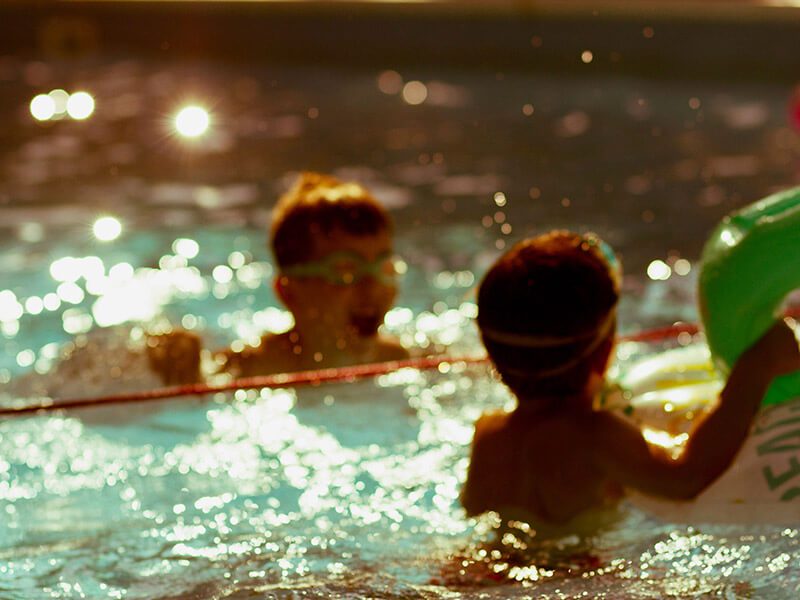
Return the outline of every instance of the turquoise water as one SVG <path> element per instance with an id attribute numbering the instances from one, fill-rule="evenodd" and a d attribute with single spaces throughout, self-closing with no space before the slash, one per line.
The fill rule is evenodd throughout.
<path id="1" fill-rule="evenodd" d="M 663 523 L 626 504 L 621 522 L 590 540 L 567 537 L 540 543 L 521 526 L 498 536 L 493 516 L 467 520 L 458 502 L 474 421 L 483 410 L 511 406 L 512 398 L 486 367 L 455 364 L 433 372 L 406 370 L 360 382 L 283 390 L 254 390 L 120 407 L 111 406 L 1 421 L 0 429 L 0 598 L 315 598 L 319 597 L 444 598 L 460 597 L 645 598 L 659 597 L 794 598 L 800 589 L 794 566 L 800 558 L 800 530 L 781 526 L 690 526 Z M 108 288 L 103 296 L 87 293 L 84 302 L 21 319 L 19 335 L 3 343 L 36 347 L 36 365 L 48 344 L 86 337 L 66 371 L 50 371 L 37 379 L 65 395 L 87 395 L 152 387 L 154 379 L 130 342 L 132 324 L 68 336 L 62 328 L 64 311 L 79 309 L 96 316 L 97 302 L 114 292 Z M 257 235 L 198 233 L 199 255 L 173 268 L 198 267 L 192 291 L 169 293 L 172 277 L 161 290 L 149 268 L 137 267 L 125 285 L 144 277 L 160 315 L 188 315 L 209 344 L 223 341 L 224 323 L 248 322 L 271 303 L 266 286 L 250 287 L 248 270 L 221 290 L 213 275 L 216 261 L 204 256 L 204 248 L 247 246 Z M 466 274 L 444 277 L 412 266 L 405 276 L 400 306 L 387 317 L 388 330 L 417 344 L 449 345 L 454 355 L 480 352 L 472 321 L 475 308 L 467 292 L 472 282 Z M 134 235 L 102 262 L 116 265 L 143 240 L 172 256 L 173 238 Z M 668 288 L 649 292 L 651 312 L 672 310 L 655 299 L 681 294 L 682 278 L 652 284 Z M 656 348 L 628 343 L 620 347 L 621 366 Z M 5 398 L 26 381 L 23 367 L 14 363 Z M 124 381 L 109 376 L 108 360 L 127 365 Z M 411 307 L 423 287 L 436 308 Z M 631 303 L 623 309 L 623 323 L 639 317 Z M 281 324 L 280 314 L 273 313 L 265 322 Z M 253 260 L 231 269 L 236 275 Z"/>
<path id="2" fill-rule="evenodd" d="M 210 349 L 288 324 L 268 285 L 273 271 L 264 243 L 269 207 L 297 170 L 311 167 L 364 181 L 389 208 L 397 221 L 397 250 L 407 264 L 396 308 L 386 324 L 406 344 L 466 355 L 480 351 L 473 326 L 475 282 L 502 250 L 524 235 L 564 225 L 598 232 L 618 249 L 626 270 L 620 320 L 622 331 L 694 319 L 695 262 L 707 231 L 728 211 L 794 180 L 800 141 L 786 121 L 787 88 L 746 83 L 551 77 L 517 72 L 420 68 L 397 74 L 404 81 L 425 81 L 430 99 L 416 106 L 380 89 L 388 71 L 115 60 L 57 66 L 4 56 L 2 114 L 9 133 L 0 150 L 4 176 L 0 182 L 0 391 L 4 403 L 41 394 L 73 396 L 146 389 L 157 383 L 141 358 L 141 328 L 170 324 L 197 331 Z M 521 528 L 495 541 L 495 522 L 466 520 L 457 502 L 474 420 L 483 410 L 510 405 L 509 395 L 484 368 L 455 366 L 444 372 L 405 372 L 351 384 L 281 391 L 257 391 L 3 420 L 0 433 L 0 598 L 500 598 L 607 598 L 700 597 L 794 599 L 800 590 L 798 528 L 760 526 L 694 526 L 661 523 L 628 506 L 622 523 L 589 542 L 565 538 L 539 545 Z M 34 123 L 25 109 L 34 93 L 81 84 L 95 94 L 97 113 L 87 122 Z M 172 110 L 189 89 L 213 104 L 218 130 L 192 147 L 166 131 Z M 91 234 L 94 221 L 105 214 L 119 219 L 123 232 L 109 243 Z M 619 360 L 628 361 L 641 349 L 627 347 Z M 70 362 L 58 361 L 65 348 L 74 352 Z"/>
<path id="3" fill-rule="evenodd" d="M 466 519 L 456 500 L 465 471 L 472 423 L 483 409 L 507 405 L 510 397 L 483 367 L 454 367 L 445 373 L 408 370 L 362 382 L 289 390 L 255 390 L 210 398 L 166 400 L 135 409 L 89 408 L 67 414 L 5 420 L 0 425 L 0 508 L 5 516 L 0 527 L 0 590 L 4 598 L 158 598 L 340 597 L 437 598 L 465 597 L 644 598 L 660 597 L 795 598 L 800 586 L 794 566 L 800 558 L 800 541 L 797 528 L 758 526 L 688 526 L 661 523 L 628 506 L 621 524 L 589 541 L 568 538 L 537 544 L 522 527 L 496 542 L 492 518 Z"/>

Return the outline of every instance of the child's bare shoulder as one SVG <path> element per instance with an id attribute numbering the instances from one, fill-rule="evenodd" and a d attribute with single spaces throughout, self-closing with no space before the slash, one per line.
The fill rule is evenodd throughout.
<path id="1" fill-rule="evenodd" d="M 535 452 L 537 447 L 547 443 L 549 437 L 548 422 L 529 418 L 522 412 L 517 410 L 513 412 L 495 411 L 482 414 L 475 423 L 473 447 L 480 450 L 477 455 L 492 448 L 501 454 L 513 453 L 518 454 L 524 452 Z"/>
<path id="2" fill-rule="evenodd" d="M 159 375 L 164 383 L 168 385 L 195 383 L 203 380 L 200 369 L 202 342 L 199 336 L 191 332 L 179 329 L 168 332 L 148 335 L 146 348 L 148 360 L 152 370 Z"/>
<path id="3" fill-rule="evenodd" d="M 510 418 L 511 413 L 503 411 L 484 412 L 475 423 L 476 437 L 478 433 L 483 436 L 487 436 L 492 435 L 506 428 Z"/>
<path id="4" fill-rule="evenodd" d="M 263 375 L 267 375 L 295 370 L 290 357 L 293 357 L 292 343 L 287 332 L 282 334 L 268 334 L 262 337 L 257 346 L 247 346 L 240 350 L 227 349 L 223 354 L 223 365 L 221 370 L 231 374 L 235 377 L 247 377 Z"/>

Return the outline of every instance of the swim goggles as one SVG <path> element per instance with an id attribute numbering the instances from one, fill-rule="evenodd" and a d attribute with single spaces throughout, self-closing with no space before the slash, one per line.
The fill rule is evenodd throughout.
<path id="1" fill-rule="evenodd" d="M 292 277 L 305 278 L 319 278 L 335 285 L 349 285 L 357 283 L 365 278 L 370 277 L 385 285 L 392 285 L 394 281 L 395 269 L 392 252 L 386 252 L 379 255 L 373 260 L 366 259 L 359 253 L 347 250 L 333 252 L 318 260 L 310 261 L 289 266 L 281 269 L 283 275 Z"/>

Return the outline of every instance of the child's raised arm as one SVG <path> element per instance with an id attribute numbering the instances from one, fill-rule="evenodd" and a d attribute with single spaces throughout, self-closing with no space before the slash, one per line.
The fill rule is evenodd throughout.
<path id="1" fill-rule="evenodd" d="M 764 395 L 773 378 L 800 368 L 800 351 L 793 332 L 783 321 L 779 321 L 738 359 L 720 396 L 718 406 L 699 421 L 691 432 L 686 448 L 677 459 L 672 459 L 665 451 L 646 442 L 639 428 L 622 418 L 609 412 L 597 412 L 592 415 L 591 431 L 597 452 L 594 458 L 610 475 L 624 485 L 635 488 L 645 493 L 675 499 L 689 499 L 697 495 L 727 469 L 744 441 Z"/>

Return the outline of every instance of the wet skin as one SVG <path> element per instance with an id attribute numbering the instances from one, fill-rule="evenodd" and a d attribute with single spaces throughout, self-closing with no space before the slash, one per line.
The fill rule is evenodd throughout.
<path id="1" fill-rule="evenodd" d="M 287 333 L 264 336 L 259 346 L 236 353 L 228 353 L 226 369 L 238 376 L 245 376 L 333 367 L 406 358 L 409 354 L 397 341 L 378 334 L 378 329 L 397 294 L 391 257 L 392 247 L 389 231 L 381 231 L 372 235 L 356 236 L 337 229 L 315 240 L 314 252 L 308 263 L 325 262 L 330 272 L 327 276 L 302 276 L 279 273 L 275 283 L 277 295 L 294 316 L 295 326 Z M 336 260 L 327 261 L 332 255 Z"/>

